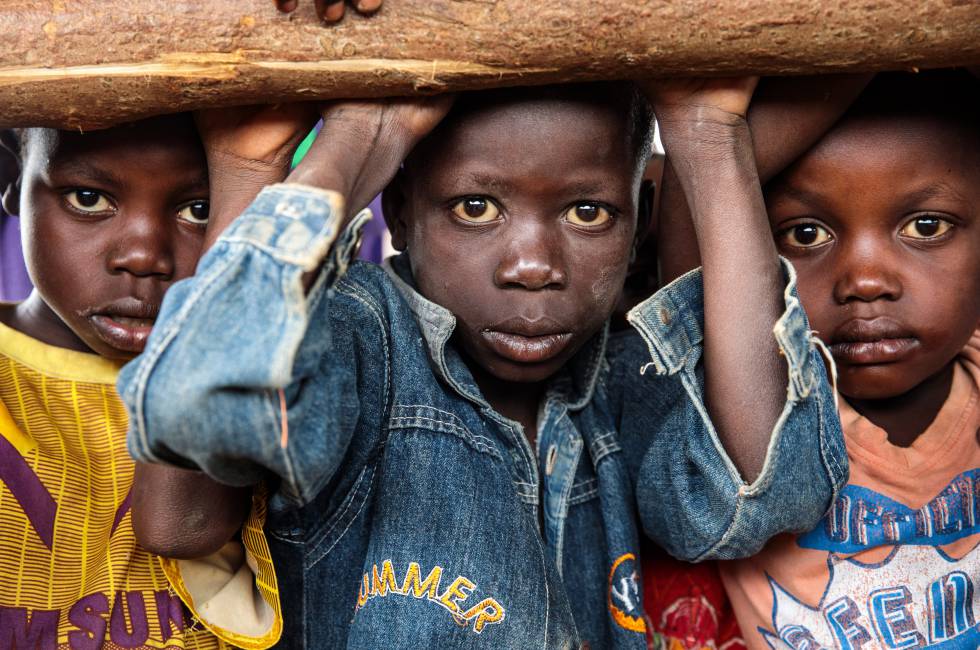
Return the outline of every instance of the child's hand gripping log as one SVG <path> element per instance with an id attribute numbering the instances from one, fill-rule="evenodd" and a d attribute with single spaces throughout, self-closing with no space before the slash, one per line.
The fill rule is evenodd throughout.
<path id="1" fill-rule="evenodd" d="M 325 22 L 336 22 L 343 18 L 345 11 L 345 0 L 314 0 L 315 9 L 318 17 Z M 384 0 L 355 0 L 349 3 L 360 13 L 366 15 L 373 14 L 381 8 Z M 300 4 L 300 0 L 274 0 L 278 10 L 288 14 L 295 11 Z"/>
<path id="2" fill-rule="evenodd" d="M 452 96 L 335 102 L 318 108 L 310 103 L 202 111 L 195 116 L 207 155 L 212 195 L 211 215 L 205 244 L 208 248 L 266 185 L 286 181 L 337 191 L 344 196 L 349 217 L 362 208 L 391 180 L 407 153 L 444 117 L 452 103 Z M 295 149 L 321 116 L 324 124 L 304 161 L 290 174 L 289 167 Z"/>
<path id="3" fill-rule="evenodd" d="M 427 98 L 401 98 L 338 102 L 325 106 L 322 111 L 323 125 L 307 156 L 287 178 L 287 182 L 335 190 L 345 197 L 346 212 L 348 218 L 363 208 L 391 181 L 402 162 L 420 140 L 433 130 L 447 113 L 453 102 L 453 95 L 443 95 Z"/>

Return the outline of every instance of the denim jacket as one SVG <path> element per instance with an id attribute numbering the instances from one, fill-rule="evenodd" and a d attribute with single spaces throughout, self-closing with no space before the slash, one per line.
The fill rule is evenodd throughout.
<path id="1" fill-rule="evenodd" d="M 451 341 L 454 315 L 415 292 L 403 257 L 387 268 L 351 261 L 363 215 L 342 231 L 342 197 L 296 184 L 267 187 L 202 260 L 197 275 L 171 288 L 144 354 L 123 369 L 118 386 L 131 415 L 129 446 L 135 458 L 201 468 L 219 481 L 236 485 L 275 481 L 267 526 L 282 593 L 286 645 L 307 648 L 646 648 L 637 553 L 641 531 L 678 557 L 694 560 L 751 555 L 776 533 L 814 527 L 847 477 L 847 463 L 833 396 L 794 287 L 793 270 L 786 264 L 785 311 L 773 331 L 789 368 L 788 400 L 772 435 L 762 473 L 751 485 L 744 482 L 722 447 L 704 406 L 702 372 L 702 292 L 699 271 L 681 278 L 633 310 L 628 317 L 636 330 L 619 336 L 602 331 L 552 380 L 540 410 L 537 449 L 531 448 L 519 424 L 502 416 L 487 403 Z M 314 270 L 319 276 L 307 294 L 301 277 Z"/>

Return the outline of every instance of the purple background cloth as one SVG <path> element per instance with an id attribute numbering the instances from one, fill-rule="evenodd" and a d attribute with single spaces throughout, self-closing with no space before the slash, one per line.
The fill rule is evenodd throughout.
<path id="1" fill-rule="evenodd" d="M 9 215 L 0 210 L 0 301 L 20 301 L 27 297 L 32 288 L 23 259 L 19 225 L 19 219 Z"/>
<path id="2" fill-rule="evenodd" d="M 368 206 L 374 217 L 364 226 L 360 251 L 358 257 L 363 260 L 379 263 L 383 260 L 385 235 L 387 231 L 382 213 L 380 196 L 378 196 Z"/>

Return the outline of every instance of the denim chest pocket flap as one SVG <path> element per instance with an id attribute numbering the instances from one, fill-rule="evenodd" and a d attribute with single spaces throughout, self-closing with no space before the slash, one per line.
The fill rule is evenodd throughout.
<path id="1" fill-rule="evenodd" d="M 504 458 L 496 442 L 490 438 L 473 432 L 458 415 L 432 406 L 424 405 L 393 405 L 389 425 L 392 435 L 400 434 L 409 435 L 413 432 L 421 433 L 425 432 L 447 434 L 455 437 L 475 451 L 488 455 L 502 462 Z"/>

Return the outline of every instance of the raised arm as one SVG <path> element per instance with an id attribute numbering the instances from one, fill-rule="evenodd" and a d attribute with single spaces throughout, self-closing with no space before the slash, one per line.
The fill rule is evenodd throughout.
<path id="1" fill-rule="evenodd" d="M 785 308 L 783 297 L 785 282 L 768 224 L 746 114 L 756 79 L 668 81 L 653 87 L 650 92 L 666 150 L 691 209 L 692 218 L 703 263 L 704 311 L 704 360 L 706 405 L 726 451 L 745 480 L 751 483 L 761 472 L 772 432 L 787 400 L 787 368 L 772 330 Z"/>
<path id="2" fill-rule="evenodd" d="M 210 248 L 224 229 L 247 207 L 264 186 L 283 180 L 287 174 L 291 154 L 304 134 L 314 123 L 317 112 L 314 106 L 294 104 L 280 107 L 222 109 L 197 114 L 199 130 L 207 153 L 211 191 L 211 207 L 205 248 Z M 181 559 L 204 557 L 216 552 L 237 534 L 249 512 L 251 488 L 223 485 L 201 471 L 137 462 L 134 478 L 132 509 L 134 532 L 142 547 L 160 556 Z"/>
<path id="3" fill-rule="evenodd" d="M 857 97 L 874 75 L 868 74 L 830 75 L 762 79 L 753 97 L 747 116 L 759 178 L 763 184 L 783 170 L 822 137 Z M 684 192 L 668 159 L 665 164 L 660 190 L 660 209 L 658 215 L 658 259 L 662 284 L 667 284 L 700 264 L 700 255 L 691 215 Z"/>
<path id="4" fill-rule="evenodd" d="M 225 115 L 211 122 L 200 120 L 212 176 L 214 207 L 206 252 L 194 276 L 168 292 L 145 353 L 121 372 L 118 387 L 130 413 L 129 447 L 136 460 L 200 469 L 223 484 L 245 487 L 269 475 L 277 477 L 283 498 L 302 504 L 309 501 L 341 464 L 355 424 L 381 417 L 382 376 L 358 374 L 358 354 L 378 354 L 382 331 L 366 310 L 337 313 L 333 288 L 351 262 L 357 231 L 348 227 L 350 218 L 388 182 L 411 147 L 449 110 L 447 99 L 340 102 L 323 111 L 324 126 L 306 159 L 279 186 L 260 188 L 285 176 L 291 145 L 299 139 L 281 112 Z M 145 503 L 165 510 L 167 504 L 154 500 Z"/>

